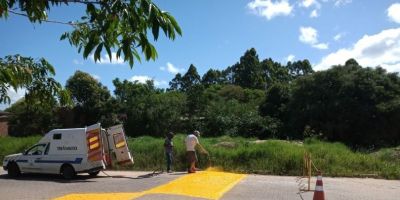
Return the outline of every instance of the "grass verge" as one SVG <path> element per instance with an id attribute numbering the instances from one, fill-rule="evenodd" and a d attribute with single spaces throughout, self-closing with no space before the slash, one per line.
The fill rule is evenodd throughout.
<path id="1" fill-rule="evenodd" d="M 394 148 L 386 148 L 372 153 L 356 152 L 351 150 L 341 143 L 336 143 L 324 142 L 312 139 L 301 142 L 274 140 L 257 141 L 255 139 L 235 138 L 224 136 L 215 138 L 200 138 L 201 143 L 209 152 L 211 156 L 207 156 L 198 154 L 200 168 L 206 168 L 211 166 L 219 168 L 225 171 L 245 173 L 249 173 L 298 176 L 302 174 L 303 156 L 305 151 L 310 152 L 316 167 L 322 170 L 325 176 L 358 177 L 373 177 L 391 179 L 400 179 L 400 147 Z M 134 166 L 129 169 L 138 170 L 159 170 L 165 167 L 165 157 L 163 147 L 164 139 L 145 136 L 136 138 L 129 138 L 128 143 L 135 161 Z M 41 138 L 38 136 L 24 138 L 0 137 L 0 159 L 9 154 L 20 152 L 37 142 Z M 177 172 L 186 170 L 184 139 L 186 135 L 178 135 L 173 139 L 174 145 L 174 168 Z"/>

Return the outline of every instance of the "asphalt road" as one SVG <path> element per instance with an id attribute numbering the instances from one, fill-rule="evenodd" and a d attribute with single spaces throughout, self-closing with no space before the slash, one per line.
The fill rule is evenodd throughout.
<path id="1" fill-rule="evenodd" d="M 0 200 L 6 200 L 13 199 L 17 200 L 34 199 L 56 199 L 123 199 L 156 200 L 161 199 L 166 200 L 203 199 L 242 200 L 257 199 L 282 199 L 294 200 L 299 199 L 312 200 L 313 192 L 299 193 L 299 181 L 294 177 L 279 176 L 241 175 L 222 173 L 214 173 L 206 175 L 201 172 L 193 176 L 178 172 L 170 174 L 159 174 L 154 176 L 146 172 L 105 171 L 108 175 L 101 173 L 96 179 L 85 175 L 79 175 L 75 180 L 67 181 L 58 176 L 52 175 L 25 174 L 16 179 L 12 179 L 7 176 L 5 171 L 0 170 Z M 323 177 L 325 198 L 331 200 L 339 199 L 358 200 L 398 200 L 400 195 L 400 181 L 396 181 L 373 179 L 343 178 L 327 178 Z M 311 189 L 316 185 L 313 179 Z M 83 194 L 92 196 L 79 196 Z"/>

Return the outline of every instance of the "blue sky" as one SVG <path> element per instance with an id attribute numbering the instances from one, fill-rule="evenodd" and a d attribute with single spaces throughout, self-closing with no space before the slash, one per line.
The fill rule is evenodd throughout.
<path id="1" fill-rule="evenodd" d="M 381 65 L 389 71 L 400 71 L 400 1 L 390 0 L 205 0 L 156 0 L 155 3 L 162 9 L 170 12 L 178 21 L 183 31 L 183 36 L 171 41 L 162 36 L 155 44 L 159 56 L 156 61 L 136 63 L 132 70 L 127 63 L 120 62 L 108 63 L 105 54 L 103 63 L 94 63 L 92 59 L 84 60 L 74 47 L 70 46 L 68 42 L 59 40 L 61 33 L 71 30 L 69 26 L 49 23 L 32 24 L 24 17 L 12 15 L 6 20 L 0 19 L 0 56 L 19 54 L 36 58 L 44 57 L 56 67 L 56 79 L 63 84 L 77 70 L 88 72 L 113 91 L 112 80 L 116 78 L 134 80 L 154 79 L 158 87 L 165 88 L 177 72 L 185 72 L 190 64 L 194 64 L 202 76 L 209 68 L 223 69 L 237 62 L 246 50 L 255 47 L 261 59 L 271 58 L 282 63 L 292 60 L 309 59 L 315 70 L 323 70 L 334 64 L 339 64 L 351 57 L 356 58 L 360 64 L 367 66 Z M 65 6 L 50 9 L 49 19 L 63 21 L 75 20 L 84 12 L 84 8 L 79 6 Z M 23 96 L 23 89 L 17 93 L 11 92 L 13 101 Z"/>

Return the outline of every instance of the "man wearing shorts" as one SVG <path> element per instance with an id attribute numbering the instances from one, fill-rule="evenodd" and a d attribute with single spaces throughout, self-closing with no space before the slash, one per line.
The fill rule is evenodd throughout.
<path id="1" fill-rule="evenodd" d="M 196 171 L 195 164 L 197 161 L 197 157 L 195 148 L 196 148 L 197 145 L 203 153 L 208 154 L 208 153 L 202 146 L 199 142 L 198 137 L 200 137 L 200 132 L 196 130 L 191 134 L 188 135 L 185 140 L 186 149 L 186 153 L 188 164 L 188 173 L 195 173 Z"/>

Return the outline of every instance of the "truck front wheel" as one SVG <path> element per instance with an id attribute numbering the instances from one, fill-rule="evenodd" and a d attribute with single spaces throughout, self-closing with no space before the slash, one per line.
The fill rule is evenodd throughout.
<path id="1" fill-rule="evenodd" d="M 76 173 L 74 169 L 71 165 L 65 164 L 61 167 L 61 175 L 66 179 L 71 179 L 75 177 Z"/>
<path id="2" fill-rule="evenodd" d="M 7 167 L 8 169 L 8 175 L 11 177 L 16 177 L 20 175 L 21 173 L 19 167 L 15 162 L 10 162 L 12 163 L 9 163 Z"/>

